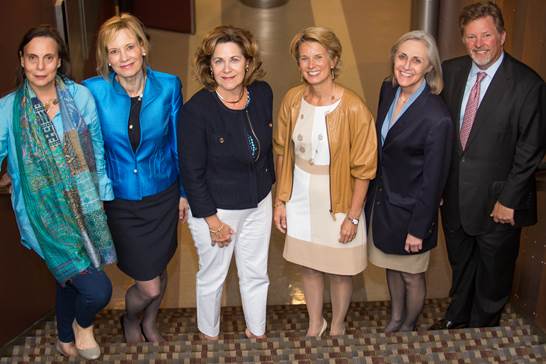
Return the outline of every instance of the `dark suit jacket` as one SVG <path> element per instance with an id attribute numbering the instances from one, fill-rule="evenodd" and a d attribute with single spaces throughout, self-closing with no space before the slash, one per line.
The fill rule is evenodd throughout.
<path id="1" fill-rule="evenodd" d="M 496 225 L 490 216 L 496 200 L 515 211 L 515 221 L 517 226 L 533 225 L 537 221 L 536 204 L 536 194 L 534 172 L 544 155 L 545 134 L 544 132 L 546 97 L 544 81 L 532 70 L 506 53 L 479 107 L 464 153 L 458 137 L 461 105 L 466 81 L 472 64 L 471 58 L 466 56 L 446 61 L 443 65 L 445 85 L 442 95 L 450 110 L 456 133 L 449 178 L 444 195 L 444 204 L 442 209 L 443 221 L 449 232 L 462 226 L 466 233 L 476 235 L 491 231 Z"/>
<path id="2" fill-rule="evenodd" d="M 429 250 L 437 244 L 437 220 L 439 203 L 447 176 L 453 137 L 453 129 L 448 110 L 440 96 L 432 94 L 427 85 L 421 94 L 390 129 L 383 146 L 378 142 L 378 163 L 377 176 L 370 185 L 365 211 L 369 222 L 373 205 L 373 230 L 374 244 L 381 250 L 390 254 L 407 254 L 404 250 L 407 233 L 423 239 L 423 251 Z M 377 121 L 377 135 L 380 141 L 381 129 L 388 110 L 395 96 L 396 90 L 391 81 L 385 81 L 381 89 Z"/>
<path id="3" fill-rule="evenodd" d="M 183 182 L 193 217 L 206 217 L 215 214 L 218 208 L 234 210 L 252 208 L 256 207 L 261 200 L 268 195 L 275 180 L 272 150 L 272 90 L 266 82 L 256 81 L 247 87 L 252 97 L 248 109 L 248 120 L 242 111 L 235 111 L 227 109 L 213 92 L 203 89 L 195 94 L 188 102 L 183 105 L 180 117 L 179 135 L 180 167 Z M 250 126 L 258 139 L 260 151 L 259 159 L 254 162 L 249 149 L 248 134 L 252 132 Z"/>

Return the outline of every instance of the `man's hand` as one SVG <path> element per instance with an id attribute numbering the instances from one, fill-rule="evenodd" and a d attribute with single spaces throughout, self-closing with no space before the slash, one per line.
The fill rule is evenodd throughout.
<path id="1" fill-rule="evenodd" d="M 499 223 L 504 224 L 509 223 L 513 226 L 515 225 L 514 216 L 514 209 L 510 208 L 507 207 L 503 205 L 498 201 L 497 201 L 494 206 L 493 210 L 490 215 L 496 223 Z"/>

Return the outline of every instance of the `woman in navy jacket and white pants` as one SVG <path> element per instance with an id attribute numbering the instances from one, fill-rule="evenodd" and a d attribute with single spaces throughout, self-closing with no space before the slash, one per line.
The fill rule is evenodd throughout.
<path id="1" fill-rule="evenodd" d="M 249 31 L 229 26 L 222 26 L 213 30 L 205 37 L 195 56 L 196 73 L 205 87 L 191 98 L 182 109 L 180 130 L 181 170 L 191 209 L 189 224 L 199 258 L 199 269 L 196 279 L 197 313 L 198 328 L 206 339 L 215 340 L 219 334 L 219 319 L 222 291 L 233 253 L 236 259 L 242 302 L 247 327 L 245 331 L 246 337 L 264 337 L 265 331 L 267 294 L 269 283 L 267 272 L 268 252 L 272 218 L 271 187 L 274 181 L 272 149 L 272 91 L 267 83 L 255 80 L 264 75 L 256 45 Z"/>

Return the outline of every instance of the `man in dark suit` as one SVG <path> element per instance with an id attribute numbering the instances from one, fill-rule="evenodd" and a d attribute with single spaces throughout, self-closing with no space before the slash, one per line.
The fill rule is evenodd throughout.
<path id="1" fill-rule="evenodd" d="M 449 258 L 452 268 L 451 302 L 444 318 L 433 325 L 430 329 L 497 326 L 503 308 L 509 299 L 522 226 L 534 225 L 537 221 L 534 171 L 544 156 L 546 104 L 544 81 L 531 69 L 502 50 L 506 35 L 502 14 L 497 5 L 489 2 L 470 5 L 464 8 L 459 20 L 462 36 L 468 55 L 443 62 L 445 86 L 442 95 L 449 109 L 457 131 L 451 162 L 451 166 L 441 211 Z"/>

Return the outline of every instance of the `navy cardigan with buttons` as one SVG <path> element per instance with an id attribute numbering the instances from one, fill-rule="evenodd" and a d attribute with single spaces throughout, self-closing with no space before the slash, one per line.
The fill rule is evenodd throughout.
<path id="1" fill-rule="evenodd" d="M 275 179 L 273 166 L 272 143 L 272 90 L 266 82 L 256 81 L 247 87 L 251 97 L 247 110 L 231 110 L 221 102 L 215 92 L 203 89 L 196 93 L 182 108 L 180 116 L 179 135 L 180 168 L 184 187 L 186 191 L 193 217 L 205 217 L 213 215 L 220 209 L 238 210 L 256 207 L 261 200 L 269 194 Z M 255 162 L 249 147 L 248 134 L 256 134 L 259 147 L 259 157 Z"/>

